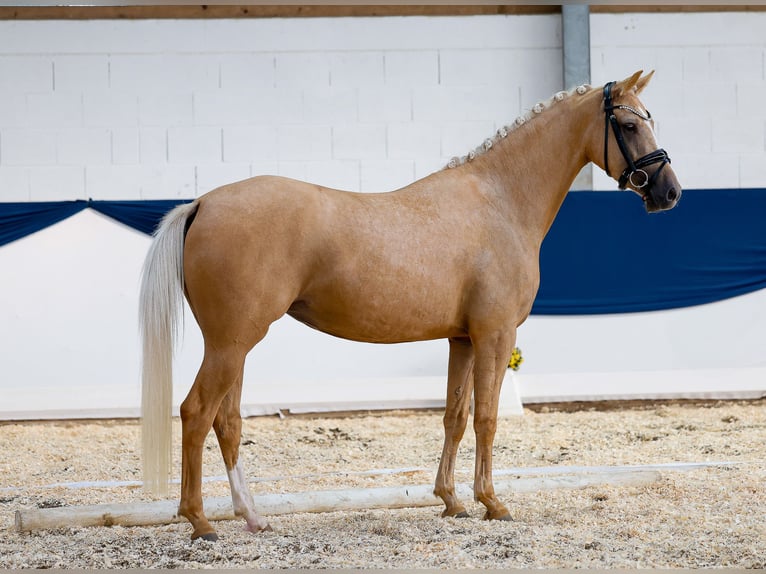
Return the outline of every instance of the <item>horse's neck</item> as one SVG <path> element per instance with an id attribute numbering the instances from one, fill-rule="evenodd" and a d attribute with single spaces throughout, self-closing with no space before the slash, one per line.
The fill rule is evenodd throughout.
<path id="1" fill-rule="evenodd" d="M 497 149 L 477 158 L 475 167 L 478 173 L 483 175 L 495 193 L 502 197 L 508 218 L 529 230 L 529 239 L 539 245 L 547 233 L 574 179 L 587 162 L 583 147 L 585 124 L 576 110 L 583 108 L 572 102 L 560 102 L 515 130 L 506 138 L 500 141 Z"/>

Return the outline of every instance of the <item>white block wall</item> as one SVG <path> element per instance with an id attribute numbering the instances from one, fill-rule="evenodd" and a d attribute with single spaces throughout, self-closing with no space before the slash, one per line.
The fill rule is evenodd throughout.
<path id="1" fill-rule="evenodd" d="M 275 173 L 351 190 L 385 190 L 399 187 L 442 167 L 452 155 L 463 154 L 535 102 L 561 89 L 561 27 L 558 15 L 535 16 L 301 19 L 78 21 L 1 21 L 0 33 L 0 201 L 168 198 L 198 196 L 221 184 L 259 174 Z"/>
<path id="2" fill-rule="evenodd" d="M 441 167 L 452 155 L 464 153 L 518 114 L 561 88 L 561 32 L 559 15 L 434 18 L 76 21 L 0 21 L 0 201 L 193 197 L 228 182 L 263 173 L 277 173 L 352 190 L 391 190 Z M 87 409 L 136 414 L 138 402 L 137 290 L 139 270 L 149 239 L 89 211 L 25 239 L 0 248 L 5 280 L 0 307 L 0 347 L 6 349 L 0 413 L 52 416 L 82 416 Z M 764 76 L 766 13 L 591 15 L 593 83 L 622 78 L 640 68 L 658 70 L 643 99 L 657 118 L 660 142 L 669 152 L 684 187 L 766 187 L 766 83 Z M 648 388 L 695 396 L 763 390 L 764 291 L 741 298 L 685 310 L 624 316 L 532 317 L 518 333 L 525 359 L 522 388 L 526 397 L 636 396 Z M 246 387 L 269 409 L 286 405 L 262 394 L 275 384 L 288 395 L 336 409 L 376 400 L 366 389 L 390 391 L 383 404 L 402 406 L 435 381 L 425 404 L 441 399 L 448 351 L 443 341 L 395 346 L 363 345 L 329 338 L 290 320 L 281 320 L 250 356 Z M 195 323 L 187 321 L 183 347 L 178 354 L 175 401 L 181 401 L 199 363 L 201 341 Z M 666 337 L 664 352 L 647 355 L 641 341 Z M 607 391 L 589 385 L 593 371 L 609 371 Z M 615 189 L 615 183 L 593 171 L 596 189 Z M 685 372 L 688 387 L 671 386 Z M 716 380 L 706 388 L 699 372 Z"/>

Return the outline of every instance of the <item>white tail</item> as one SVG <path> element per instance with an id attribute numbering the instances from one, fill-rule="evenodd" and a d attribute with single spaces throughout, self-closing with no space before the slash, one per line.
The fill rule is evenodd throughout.
<path id="1" fill-rule="evenodd" d="M 143 267 L 139 303 L 139 325 L 142 342 L 142 453 L 144 488 L 154 494 L 166 497 L 171 470 L 172 450 L 171 410 L 172 406 L 172 365 L 174 348 L 183 311 L 183 249 L 186 221 L 197 208 L 197 202 L 177 206 L 165 216 L 155 233 Z"/>

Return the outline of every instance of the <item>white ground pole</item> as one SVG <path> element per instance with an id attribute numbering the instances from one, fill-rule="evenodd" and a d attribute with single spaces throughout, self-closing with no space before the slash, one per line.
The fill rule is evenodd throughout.
<path id="1" fill-rule="evenodd" d="M 386 508 L 390 509 L 441 505 L 442 501 L 433 494 L 433 484 L 421 485 L 350 489 L 253 496 L 255 505 L 260 514 L 270 516 L 305 512 L 312 513 Z M 112 526 L 142 526 L 183 522 L 187 520 L 177 514 L 178 503 L 175 499 L 153 502 L 87 505 L 51 508 L 17 510 L 15 516 L 15 529 L 20 532 L 67 527 Z M 641 466 L 608 467 L 564 467 L 543 469 L 539 476 L 518 477 L 512 480 L 502 480 L 495 483 L 496 495 L 503 496 L 519 493 L 566 488 L 579 489 L 597 485 L 623 486 L 641 486 L 657 481 L 665 471 L 684 471 L 713 466 L 729 466 L 736 463 L 685 463 Z M 209 520 L 230 520 L 236 518 L 230 496 L 204 499 L 204 510 Z M 472 487 L 464 483 L 456 485 L 457 494 L 464 499 L 474 498 Z M 521 469 L 511 469 L 496 472 L 498 476 L 521 475 Z"/>

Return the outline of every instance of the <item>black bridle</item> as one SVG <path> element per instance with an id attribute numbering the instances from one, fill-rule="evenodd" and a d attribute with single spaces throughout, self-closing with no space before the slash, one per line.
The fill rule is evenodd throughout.
<path id="1" fill-rule="evenodd" d="M 630 106 L 624 105 L 614 105 L 612 99 L 612 89 L 616 82 L 609 82 L 604 87 L 603 91 L 605 123 L 604 161 L 606 174 L 611 176 L 609 169 L 608 154 L 609 126 L 611 125 L 619 148 L 628 165 L 619 178 L 618 183 L 620 189 L 626 189 L 628 182 L 635 188 L 640 190 L 646 187 L 647 191 L 652 188 L 659 174 L 666 164 L 670 163 L 670 159 L 665 149 L 658 149 L 643 156 L 634 162 L 631 157 L 626 145 L 622 131 L 616 117 L 613 113 L 615 109 L 621 109 L 629 111 L 644 120 L 650 120 L 651 116 L 647 110 L 646 114 Z M 643 168 L 656 163 L 661 163 L 651 178 Z M 637 173 L 642 177 L 637 179 Z"/>

